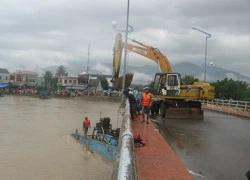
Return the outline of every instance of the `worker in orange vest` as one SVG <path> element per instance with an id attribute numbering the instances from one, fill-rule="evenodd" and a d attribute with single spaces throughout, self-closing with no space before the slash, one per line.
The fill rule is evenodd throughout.
<path id="1" fill-rule="evenodd" d="M 87 135 L 88 129 L 90 126 L 90 121 L 87 116 L 86 118 L 85 116 L 83 123 L 83 128 L 85 137 Z"/>
<path id="2" fill-rule="evenodd" d="M 150 93 L 150 90 L 147 86 L 146 88 L 145 86 L 144 91 L 142 95 L 142 113 L 143 121 L 140 123 L 144 123 L 146 121 L 146 123 L 149 124 L 149 115 L 152 102 L 152 93 Z M 144 119 L 146 118 L 146 120 Z"/>

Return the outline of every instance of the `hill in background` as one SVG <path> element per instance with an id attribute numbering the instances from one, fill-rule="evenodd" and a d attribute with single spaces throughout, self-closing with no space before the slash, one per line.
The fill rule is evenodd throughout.
<path id="1" fill-rule="evenodd" d="M 207 73 L 206 78 L 208 82 L 213 82 L 218 80 L 222 80 L 226 78 L 230 79 L 243 81 L 250 82 L 250 77 L 245 76 L 238 72 L 224 69 L 220 67 L 214 66 L 207 66 Z M 153 65 L 155 66 L 150 65 L 138 66 L 127 66 L 127 72 L 136 74 L 134 76 L 133 84 L 146 84 L 153 79 L 155 73 L 160 72 L 160 70 L 157 64 Z M 181 76 L 189 75 L 193 75 L 195 77 L 201 79 L 199 80 L 204 80 L 204 67 L 199 66 L 191 63 L 181 63 L 173 65 L 173 71 L 181 74 Z M 113 71 L 111 63 L 92 63 L 89 67 L 89 74 L 100 74 L 111 75 Z M 69 74 L 78 74 L 87 70 L 86 66 L 84 66 L 82 62 L 78 61 L 74 61 L 69 63 L 69 65 L 65 66 L 66 70 Z M 50 71 L 55 74 L 57 67 L 55 66 L 51 66 L 40 70 L 45 71 Z M 122 66 L 120 73 L 122 76 Z"/>

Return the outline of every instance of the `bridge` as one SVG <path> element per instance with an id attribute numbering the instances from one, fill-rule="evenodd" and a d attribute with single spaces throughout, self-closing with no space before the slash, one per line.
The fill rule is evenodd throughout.
<path id="1" fill-rule="evenodd" d="M 215 101 L 204 101 L 203 106 L 205 110 L 205 118 L 203 122 L 164 122 L 157 126 L 156 124 L 141 124 L 141 116 L 137 117 L 134 121 L 130 121 L 129 108 L 128 102 L 127 102 L 123 119 L 122 133 L 120 145 L 121 150 L 117 157 L 116 165 L 113 172 L 113 179 L 166 179 L 194 179 L 198 177 L 208 179 L 245 179 L 244 173 L 250 169 L 250 135 L 249 131 L 250 125 L 250 121 L 232 116 L 217 114 L 213 112 L 208 112 L 211 110 L 246 118 L 250 118 L 250 102 L 244 102 L 213 100 Z M 134 148 L 133 143 L 133 134 L 138 132 L 141 134 L 146 143 L 146 147 Z M 171 138 L 166 141 L 165 129 L 167 126 L 170 136 L 175 136 L 174 143 L 172 142 Z M 224 164 L 229 158 L 237 163 L 230 163 Z M 175 148 L 176 143 L 179 147 Z M 222 171 L 216 170 L 216 167 Z"/>

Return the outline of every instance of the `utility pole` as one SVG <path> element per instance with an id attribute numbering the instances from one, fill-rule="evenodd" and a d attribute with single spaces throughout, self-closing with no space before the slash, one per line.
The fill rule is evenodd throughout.
<path id="1" fill-rule="evenodd" d="M 124 53 L 124 65 L 123 70 L 124 68 L 123 73 L 123 79 L 122 88 L 122 92 L 124 91 L 125 87 L 125 83 L 127 70 L 126 68 L 127 64 L 127 48 L 125 48 Z M 125 42 L 126 47 L 127 45 L 128 37 L 129 17 L 129 8 L 130 0 L 128 0 L 127 5 L 127 14 L 126 27 Z M 123 92 L 122 94 L 122 100 L 121 100 L 122 102 L 121 103 L 122 107 L 125 107 L 125 98 Z"/>
<path id="2" fill-rule="evenodd" d="M 87 68 L 87 73 L 89 73 L 89 68 L 90 54 L 90 44 L 88 44 L 88 55 Z"/>
<path id="3" fill-rule="evenodd" d="M 204 31 L 194 27 L 191 28 L 195 30 L 196 30 L 206 35 L 205 48 L 205 62 L 204 66 L 205 64 L 204 73 L 204 82 L 206 82 L 206 77 L 207 71 L 206 73 L 207 67 L 207 39 L 211 37 L 212 35 Z"/>

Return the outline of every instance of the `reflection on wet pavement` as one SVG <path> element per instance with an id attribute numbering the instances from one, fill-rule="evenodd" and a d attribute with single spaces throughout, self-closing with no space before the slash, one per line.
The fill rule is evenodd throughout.
<path id="1" fill-rule="evenodd" d="M 205 112 L 205 116 L 204 121 L 190 120 L 172 120 L 156 119 L 162 122 L 166 128 L 159 124 L 159 128 L 163 136 L 186 165 L 189 170 L 199 175 L 193 176 L 197 179 L 201 179 L 216 180 L 220 179 L 233 180 L 245 180 L 246 178 L 245 174 L 250 167 L 250 124 L 249 120 L 239 118 L 216 113 L 210 112 Z"/>

